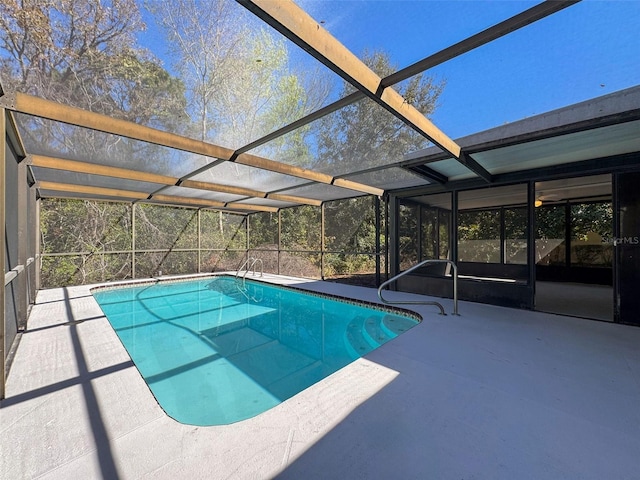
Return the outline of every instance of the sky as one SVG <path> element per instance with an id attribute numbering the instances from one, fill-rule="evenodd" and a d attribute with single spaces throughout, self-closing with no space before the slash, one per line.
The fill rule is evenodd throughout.
<path id="1" fill-rule="evenodd" d="M 446 85 L 432 121 L 450 137 L 454 139 L 640 84 L 640 0 L 584 0 L 579 3 L 426 72 Z M 403 68 L 529 8 L 540 2 L 514 0 L 295 0 L 298 4 L 343 44 L 359 57 L 366 51 L 381 50 L 387 52 L 397 68 Z M 316 61 L 289 41 L 292 60 L 317 65 Z M 149 45 L 153 45 L 154 28 L 147 32 Z M 335 79 L 336 91 L 342 80 L 330 72 Z M 163 52 L 153 52 L 162 58 Z"/>
<path id="2" fill-rule="evenodd" d="M 438 108 L 432 119 L 437 126 L 451 137 L 456 138 L 640 84 L 640 0 L 618 1 L 585 0 L 553 15 L 428 71 L 428 75 L 447 82 Z M 381 49 L 388 52 L 398 68 L 402 68 L 531 7 L 540 2 L 522 1 L 397 0 L 393 1 L 347 0 L 301 0 L 300 4 L 335 37 L 359 56 L 366 50 Z"/>

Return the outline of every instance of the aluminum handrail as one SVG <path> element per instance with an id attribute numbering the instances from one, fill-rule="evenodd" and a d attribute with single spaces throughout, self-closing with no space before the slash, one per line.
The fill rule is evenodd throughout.
<path id="1" fill-rule="evenodd" d="M 260 276 L 262 279 L 264 269 L 263 260 L 260 258 L 255 258 L 255 260 L 252 265 L 253 265 L 254 268 L 253 273 L 254 277 L 256 275 L 256 271 L 255 264 L 258 263 L 259 263 L 261 268 Z"/>
<path id="2" fill-rule="evenodd" d="M 246 259 L 237 270 L 236 273 L 235 277 L 237 278 L 242 270 L 242 269 L 246 267 L 247 271 L 249 270 L 248 263 L 253 260 L 255 263 L 255 258 L 251 257 L 250 257 Z"/>
<path id="3" fill-rule="evenodd" d="M 381 284 L 378 289 L 378 296 L 381 301 L 386 304 L 412 304 L 433 305 L 438 306 L 441 312 L 440 315 L 446 315 L 444 308 L 440 303 L 433 301 L 426 302 L 424 301 L 390 301 L 383 298 L 382 293 L 383 288 L 396 281 L 401 277 L 427 264 L 440 263 L 445 263 L 451 265 L 453 268 L 453 294 L 454 306 L 453 315 L 459 315 L 458 310 L 457 279 L 458 277 L 456 264 L 452 260 L 442 259 L 429 259 L 421 262 L 395 276 Z"/>
<path id="4" fill-rule="evenodd" d="M 256 270 L 255 265 L 259 262 L 261 266 L 261 270 L 260 277 L 263 277 L 263 263 L 262 259 L 258 258 L 253 258 L 248 259 L 252 262 L 248 265 L 243 276 L 243 286 L 246 282 L 246 277 L 250 270 L 253 268 L 253 272 L 252 276 L 256 277 Z"/>

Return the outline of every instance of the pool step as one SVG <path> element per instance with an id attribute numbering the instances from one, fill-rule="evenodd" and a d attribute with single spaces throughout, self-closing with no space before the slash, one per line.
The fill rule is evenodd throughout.
<path id="1" fill-rule="evenodd" d="M 356 358 L 363 356 L 387 341 L 395 335 L 390 335 L 381 325 L 381 319 L 377 316 L 363 317 L 365 316 L 357 316 L 348 325 L 345 334 L 345 345 L 351 357 Z"/>
<path id="2" fill-rule="evenodd" d="M 385 343 L 396 336 L 388 328 L 384 328 L 383 324 L 383 320 L 381 321 L 380 317 L 372 316 L 367 318 L 364 323 L 363 334 L 369 343 L 375 348 Z"/>
<path id="3" fill-rule="evenodd" d="M 416 325 L 416 321 L 408 318 L 394 315 L 385 315 L 381 323 L 381 328 L 387 332 L 392 338 L 402 333 Z"/>

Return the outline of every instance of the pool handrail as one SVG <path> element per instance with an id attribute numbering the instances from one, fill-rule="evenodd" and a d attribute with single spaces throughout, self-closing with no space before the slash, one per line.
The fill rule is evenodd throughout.
<path id="1" fill-rule="evenodd" d="M 256 269 L 255 265 L 259 262 L 261 266 L 260 278 L 261 277 L 263 277 L 263 263 L 262 259 L 258 258 L 251 258 L 248 260 L 252 260 L 248 266 L 247 264 L 247 267 L 243 276 L 243 286 L 245 282 L 246 284 L 246 276 L 251 269 L 253 268 L 253 274 L 252 274 L 255 278 L 256 274 Z"/>
<path id="2" fill-rule="evenodd" d="M 390 301 L 385 299 L 382 295 L 383 288 L 396 281 L 401 277 L 429 263 L 445 263 L 451 265 L 453 268 L 453 298 L 454 304 L 453 315 L 459 316 L 458 309 L 457 280 L 458 276 L 456 263 L 451 260 L 445 259 L 429 259 L 420 262 L 412 267 L 402 272 L 381 284 L 378 289 L 378 297 L 384 304 L 410 304 L 433 305 L 438 306 L 442 315 L 446 315 L 444 308 L 439 302 L 431 301 Z"/>
<path id="3" fill-rule="evenodd" d="M 251 257 L 248 257 L 241 265 L 237 270 L 235 276 L 237 280 L 237 278 L 242 270 L 242 269 L 246 267 L 247 271 L 249 269 L 248 264 L 249 262 L 253 260 L 255 261 L 255 258 Z"/>
<path id="4" fill-rule="evenodd" d="M 260 275 L 261 279 L 263 277 L 263 273 L 264 269 L 263 260 L 260 258 L 258 258 L 256 257 L 252 265 L 254 269 L 253 272 L 254 277 L 256 275 L 256 271 L 255 264 L 258 263 L 259 263 L 261 268 Z"/>

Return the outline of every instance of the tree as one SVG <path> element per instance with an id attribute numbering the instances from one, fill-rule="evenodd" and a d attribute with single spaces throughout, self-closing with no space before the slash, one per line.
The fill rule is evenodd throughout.
<path id="1" fill-rule="evenodd" d="M 136 0 L 0 0 L 0 76 L 5 90 L 13 90 L 157 128 L 179 130 L 185 107 L 184 88 L 182 82 L 168 73 L 157 58 L 137 45 L 136 36 L 145 28 Z M 45 284 L 62 285 L 123 278 L 131 274 L 128 254 L 104 253 L 129 247 L 116 247 L 131 235 L 120 222 L 126 222 L 129 216 L 120 214 L 125 205 L 110 206 L 96 202 L 62 201 L 42 203 L 43 252 L 84 252 L 76 257 L 61 256 L 44 258 Z M 27 152 L 109 164 L 141 170 L 159 171 L 171 161 L 166 149 L 116 136 L 28 116 L 17 115 Z M 49 170 L 44 178 L 56 181 L 82 183 L 86 177 L 82 174 L 60 176 Z M 54 225 L 67 222 L 66 228 L 58 229 Z"/>
<path id="2" fill-rule="evenodd" d="M 350 105 L 323 119 L 318 140 L 318 166 L 334 175 L 341 174 L 397 161 L 407 153 L 425 147 L 428 141 L 424 137 L 369 99 L 365 99 Z M 444 87 L 444 83 L 421 74 L 413 77 L 407 82 L 394 88 L 414 107 L 428 117 L 432 114 L 437 106 L 437 101 Z M 386 77 L 398 69 L 391 64 L 388 54 L 380 52 L 366 53 L 362 61 L 381 77 Z M 343 97 L 352 91 L 353 87 L 345 82 L 342 93 Z M 389 171 L 382 174 L 388 181 Z"/>
<path id="3" fill-rule="evenodd" d="M 152 55 L 136 45 L 136 35 L 145 28 L 135 0 L 0 0 L 0 27 L 4 31 L 0 41 L 2 79 L 7 87 L 48 99 L 67 103 L 97 112 L 147 124 L 160 125 L 173 121 L 184 109 L 180 82 L 169 75 Z"/>
<path id="4" fill-rule="evenodd" d="M 306 81 L 303 72 L 291 72 L 289 66 L 289 56 L 284 40 L 277 40 L 269 30 L 250 28 L 248 14 L 229 1 L 177 0 L 173 2 L 148 2 L 148 7 L 163 28 L 169 45 L 173 65 L 184 80 L 189 100 L 189 111 L 195 127 L 194 135 L 199 138 L 233 148 L 238 148 L 317 108 L 327 95 L 329 88 L 316 81 Z M 307 72 L 308 78 L 319 78 L 312 72 Z"/>
<path id="5" fill-rule="evenodd" d="M 148 2 L 148 7 L 164 30 L 170 48 L 169 52 L 174 69 L 184 78 L 189 105 L 187 110 L 192 120 L 193 129 L 191 135 L 235 150 L 293 121 L 318 108 L 328 95 L 328 83 L 315 71 L 295 71 L 290 67 L 289 54 L 284 40 L 278 39 L 268 30 L 251 28 L 248 13 L 229 1 L 176 0 L 175 2 Z M 304 140 L 309 127 L 303 127 L 260 148 L 258 154 L 281 162 L 307 166 L 310 162 L 309 148 Z M 234 164 L 219 167 L 212 171 L 202 173 L 198 180 L 248 185 L 265 191 L 274 174 Z M 220 213 L 218 223 L 221 235 L 224 228 L 223 217 Z"/>
<path id="6" fill-rule="evenodd" d="M 325 204 L 325 249 L 330 253 L 325 254 L 325 276 L 348 275 L 375 272 L 376 264 L 376 211 L 373 197 L 367 196 L 332 201 Z M 384 227 L 379 240 L 381 246 L 385 244 Z"/>
<path id="7" fill-rule="evenodd" d="M 131 223 L 131 207 L 125 204 L 61 199 L 43 199 L 41 209 L 41 229 L 43 264 L 41 271 L 43 287 L 54 287 L 125 279 L 131 276 L 131 258 L 127 252 L 131 247 L 132 238 Z M 47 254 L 67 254 L 59 256 L 51 256 Z"/>
<path id="8" fill-rule="evenodd" d="M 334 175 L 340 175 L 357 170 L 361 170 L 398 161 L 408 152 L 425 147 L 428 142 L 425 138 L 369 99 L 364 99 L 348 106 L 322 119 L 317 140 L 317 162 L 313 167 Z M 340 210 L 339 223 L 345 227 L 343 232 L 336 228 L 330 228 L 335 239 L 327 238 L 328 245 L 335 244 L 340 247 L 358 251 L 375 250 L 375 211 L 365 214 L 360 207 Z M 444 87 L 444 83 L 438 83 L 432 78 L 419 75 L 395 88 L 407 101 L 428 117 L 434 112 L 439 97 Z M 417 215 L 414 207 L 402 206 L 400 212 L 400 254 L 403 269 L 417 262 Z M 381 77 L 386 77 L 397 70 L 385 52 L 364 53 L 362 61 Z M 336 270 L 347 273 L 358 268 L 354 265 L 348 265 L 348 256 L 340 255 L 334 260 Z M 368 182 L 389 183 L 391 172 L 384 171 L 369 173 Z M 353 87 L 345 82 L 340 96 L 345 96 L 353 91 Z M 345 236 L 350 230 L 346 226 L 357 227 L 356 231 Z M 360 203 L 353 200 L 351 208 Z M 327 217 L 327 223 L 334 222 Z"/>
<path id="9" fill-rule="evenodd" d="M 192 116 L 196 137 L 204 141 L 209 140 L 213 121 L 212 117 L 217 95 L 222 85 L 228 82 L 234 73 L 232 63 L 240 48 L 242 31 L 240 27 L 240 18 L 235 16 L 231 2 L 215 0 L 205 4 L 198 0 L 177 0 L 173 2 L 145 2 L 147 6 L 163 29 L 170 49 L 167 53 L 171 56 L 174 69 L 180 74 L 185 84 L 189 101 L 188 113 Z"/>
<path id="10" fill-rule="evenodd" d="M 111 116 L 159 128 L 177 130 L 184 115 L 185 102 L 182 82 L 168 74 L 153 55 L 136 45 L 136 35 L 145 28 L 135 0 L 0 0 L 0 74 L 5 89 L 15 90 Z M 119 161 L 118 166 L 123 166 L 123 158 L 139 169 L 142 161 L 147 169 L 153 170 L 169 161 L 158 147 L 97 132 L 34 118 L 21 116 L 27 149 L 32 153 L 51 154 L 84 160 L 105 158 L 105 152 Z M 151 164 L 147 158 L 155 158 Z"/>

